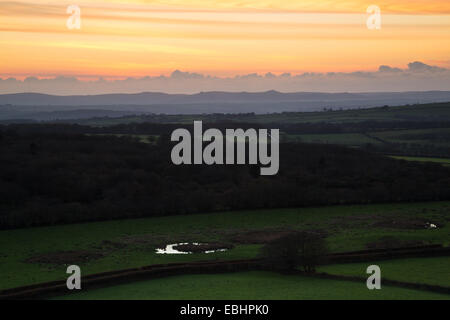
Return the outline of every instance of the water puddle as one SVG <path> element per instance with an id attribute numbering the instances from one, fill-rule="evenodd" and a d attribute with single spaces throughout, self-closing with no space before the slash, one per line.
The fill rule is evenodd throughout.
<path id="1" fill-rule="evenodd" d="M 200 247 L 204 246 L 208 246 L 208 244 L 202 243 L 178 243 L 174 244 L 169 244 L 164 248 L 157 248 L 156 251 L 157 254 L 191 254 L 195 252 L 189 251 L 184 251 L 177 249 L 177 247 L 182 246 L 196 246 Z M 217 248 L 219 249 L 215 249 L 200 251 L 196 250 L 196 253 L 206 253 L 223 252 L 229 250 L 226 248 Z"/>

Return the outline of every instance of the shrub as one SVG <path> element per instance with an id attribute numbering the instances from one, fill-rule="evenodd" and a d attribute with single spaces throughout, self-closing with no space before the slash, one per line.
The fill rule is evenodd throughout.
<path id="1" fill-rule="evenodd" d="M 316 233 L 306 232 L 297 232 L 279 238 L 271 242 L 264 246 L 262 251 L 264 264 L 269 268 L 285 272 L 292 271 L 300 267 L 304 272 L 313 273 L 318 264 L 323 263 L 327 250 L 326 244 L 324 238 L 320 235 Z"/>

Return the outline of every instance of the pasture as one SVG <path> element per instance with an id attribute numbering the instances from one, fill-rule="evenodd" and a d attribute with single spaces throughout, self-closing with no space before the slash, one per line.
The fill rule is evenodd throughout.
<path id="1" fill-rule="evenodd" d="M 266 272 L 241 272 L 243 273 L 177 276 L 138 282 L 86 291 L 67 295 L 59 298 L 60 299 L 88 300 L 105 299 L 118 299 L 122 300 L 135 299 L 151 299 L 155 300 L 174 299 L 179 300 L 190 299 L 195 300 L 199 299 L 204 300 L 319 300 L 323 299 L 382 300 L 390 299 L 415 300 L 446 300 L 450 299 L 449 295 L 440 294 L 422 291 L 386 286 L 382 286 L 382 290 L 367 290 L 365 282 L 361 283 L 338 280 L 320 279 L 311 277 L 292 275 L 283 275 Z"/>
<path id="2" fill-rule="evenodd" d="M 427 258 L 415 258 L 399 259 L 358 263 L 338 264 L 322 266 L 318 270 L 329 274 L 351 276 L 366 277 L 365 269 L 371 264 L 380 266 L 382 274 L 382 278 L 399 281 L 422 284 L 436 285 L 450 287 L 450 257 L 431 257 Z"/>
<path id="3" fill-rule="evenodd" d="M 448 246 L 450 242 L 450 202 L 431 202 L 427 203 L 409 203 L 318 207 L 228 212 L 152 218 L 108 221 L 0 231 L 0 271 L 2 278 L 0 289 L 10 288 L 42 282 L 66 278 L 66 265 L 71 264 L 79 264 L 84 275 L 102 272 L 162 263 L 226 259 L 243 259 L 257 257 L 264 241 L 286 231 L 305 230 L 323 233 L 331 252 L 351 251 L 377 247 L 387 244 L 400 246 L 407 245 L 440 244 Z M 232 250 L 208 254 L 168 255 L 155 254 L 155 249 L 171 243 L 181 242 L 220 242 L 234 245 Z M 435 229 L 424 228 L 427 221 L 437 225 Z"/>

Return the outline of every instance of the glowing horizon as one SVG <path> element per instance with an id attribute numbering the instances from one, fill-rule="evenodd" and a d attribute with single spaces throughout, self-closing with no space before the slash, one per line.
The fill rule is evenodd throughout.
<path id="1" fill-rule="evenodd" d="M 119 78 L 167 75 L 176 69 L 222 77 L 250 73 L 280 73 L 374 71 L 382 64 L 403 68 L 408 62 L 419 61 L 446 68 L 450 66 L 450 2 L 442 0 L 427 0 L 400 1 L 384 0 L 369 2 L 358 0 L 334 1 L 245 0 L 237 1 L 215 0 L 194 0 L 148 1 L 144 0 L 118 1 L 93 0 L 89 1 L 9 1 L 0 3 L 0 77 L 14 77 L 20 79 L 30 76 L 40 77 L 71 76 L 86 79 L 98 77 Z M 367 6 L 377 4 L 382 10 L 382 30 L 368 30 L 366 26 Z M 72 3 L 81 7 L 81 30 L 68 30 L 65 24 L 69 16 L 65 10 Z"/>

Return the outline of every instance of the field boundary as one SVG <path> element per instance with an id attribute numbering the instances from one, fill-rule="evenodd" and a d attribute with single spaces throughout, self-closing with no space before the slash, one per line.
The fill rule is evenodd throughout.
<path id="1" fill-rule="evenodd" d="M 381 280 L 381 285 L 387 285 L 405 288 L 409 289 L 413 289 L 432 292 L 437 293 L 446 294 L 450 295 L 450 287 L 446 287 L 437 285 L 432 285 L 421 283 L 415 283 L 393 280 L 383 278 Z M 311 277 L 315 277 L 323 279 L 338 280 L 342 280 L 362 283 L 366 282 L 367 278 L 355 276 L 337 275 L 326 273 L 319 273 L 317 274 L 310 275 Z M 305 274 L 300 272 L 299 274 Z"/>
<path id="2" fill-rule="evenodd" d="M 82 288 L 87 290 L 101 287 L 170 276 L 190 274 L 209 274 L 264 270 L 271 271 L 264 267 L 261 259 L 242 259 L 244 260 L 205 261 L 186 263 L 175 263 L 154 265 L 93 274 L 82 277 Z M 450 255 L 450 247 L 443 247 L 439 245 L 430 245 L 432 246 L 405 248 L 381 249 L 349 252 L 330 254 L 327 258 L 326 264 L 341 263 L 347 263 L 415 257 L 433 257 Z M 60 280 L 13 288 L 0 291 L 0 300 L 29 299 L 40 299 L 57 295 L 70 294 L 65 280 Z M 450 294 L 450 287 L 444 287 L 433 285 L 419 284 L 383 279 L 384 284 L 441 293 Z M 352 281 L 365 282 L 365 278 L 349 276 L 333 275 L 324 273 L 316 274 L 308 274 L 300 272 L 294 272 L 304 275 Z"/>
<path id="3" fill-rule="evenodd" d="M 187 263 L 177 263 L 147 266 L 143 267 L 93 274 L 82 277 L 82 289 L 92 289 L 106 286 L 115 285 L 137 281 L 178 275 L 193 274 L 223 273 L 249 271 L 262 270 L 260 259 L 250 259 L 246 260 L 218 261 L 210 261 Z M 63 295 L 72 292 L 67 289 L 65 280 L 61 280 L 4 290 L 0 291 L 0 300 L 33 299 L 40 299 L 60 294 Z"/>
<path id="4" fill-rule="evenodd" d="M 328 255 L 326 263 L 328 264 L 347 263 L 352 263 L 373 261 L 380 260 L 390 260 L 400 258 L 432 257 L 445 256 L 450 256 L 450 247 L 444 247 L 439 244 L 434 245 L 411 247 L 401 248 L 379 249 L 363 250 L 350 252 L 336 253 Z"/>

